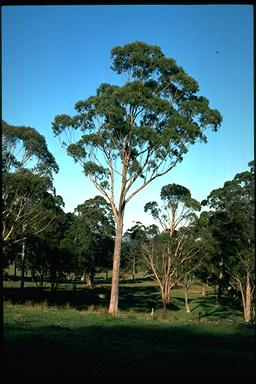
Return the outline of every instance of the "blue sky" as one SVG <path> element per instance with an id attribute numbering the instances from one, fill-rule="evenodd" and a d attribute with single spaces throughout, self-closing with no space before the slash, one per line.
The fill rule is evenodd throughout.
<path id="1" fill-rule="evenodd" d="M 60 167 L 60 172 L 55 178 L 56 191 L 64 198 L 66 211 L 72 211 L 78 204 L 99 193 L 85 177 L 79 165 L 75 165 L 61 148 L 58 139 L 53 137 L 51 129 L 51 122 L 57 114 L 73 114 L 75 102 L 94 94 L 97 87 L 103 82 L 116 83 L 121 80 L 111 71 L 110 51 L 113 47 L 135 41 L 141 41 L 160 46 L 165 56 L 172 57 L 191 76 L 196 79 L 200 87 L 199 93 L 210 100 L 210 106 L 219 110 L 223 117 L 222 127 L 218 133 L 208 132 L 208 144 L 195 144 L 184 157 L 184 161 L 166 176 L 156 180 L 134 198 L 129 204 L 126 211 L 125 229 L 132 225 L 134 221 L 141 221 L 148 225 L 152 221 L 143 209 L 145 203 L 152 200 L 159 200 L 160 188 L 167 183 L 177 183 L 189 188 L 194 198 L 202 201 L 213 189 L 223 186 L 225 181 L 233 178 L 236 173 L 246 170 L 248 162 L 253 159 L 254 150 L 253 107 L 253 8 L 249 5 L 123 5 L 85 6 L 2 6 L 2 118 L 10 124 L 32 126 L 45 136 L 49 149 L 54 155 Z"/>

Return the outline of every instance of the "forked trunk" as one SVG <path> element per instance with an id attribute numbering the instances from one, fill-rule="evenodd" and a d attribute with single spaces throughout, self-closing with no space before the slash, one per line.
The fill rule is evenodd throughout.
<path id="1" fill-rule="evenodd" d="M 246 276 L 246 286 L 244 287 L 243 288 L 241 280 L 237 277 L 236 279 L 238 282 L 239 287 L 241 294 L 243 307 L 244 319 L 245 322 L 250 322 L 251 320 L 251 294 L 250 277 L 250 273 L 251 272 L 247 271 Z"/>
<path id="2" fill-rule="evenodd" d="M 113 315 L 117 315 L 118 311 L 119 291 L 119 282 L 120 264 L 121 248 L 123 229 L 123 216 L 124 212 L 122 212 L 122 213 L 118 218 L 116 228 L 116 233 L 114 250 L 113 261 L 112 278 L 111 295 L 110 299 L 109 312 Z"/>

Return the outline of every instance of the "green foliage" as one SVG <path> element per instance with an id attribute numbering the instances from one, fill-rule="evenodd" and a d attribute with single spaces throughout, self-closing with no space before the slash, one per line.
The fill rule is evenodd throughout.
<path id="1" fill-rule="evenodd" d="M 27 230 L 26 239 L 26 263 L 31 272 L 32 277 L 36 284 L 42 287 L 48 282 L 51 282 L 51 290 L 56 290 L 62 280 L 71 270 L 72 261 L 71 254 L 67 250 L 62 248 L 61 243 L 67 232 L 72 222 L 72 218 L 69 214 L 65 214 L 57 205 L 50 211 L 42 211 L 48 221 L 52 223 L 41 232 L 37 234 L 30 230 Z"/>
<path id="2" fill-rule="evenodd" d="M 51 175 L 51 172 L 58 172 L 58 166 L 52 154 L 48 150 L 45 138 L 34 129 L 35 128 L 20 126 L 12 126 L 3 121 L 2 122 L 2 137 L 3 141 L 2 143 L 3 157 L 2 168 L 4 172 L 8 172 L 22 168 L 31 162 L 37 162 L 32 169 L 33 173 L 37 173 L 41 175 Z"/>
<path id="3" fill-rule="evenodd" d="M 235 258 L 234 267 L 239 268 L 237 262 L 237 255 L 243 253 L 245 257 L 241 257 L 244 263 L 247 260 L 250 265 L 253 260 L 255 238 L 254 233 L 254 175 L 253 171 L 250 172 L 246 171 L 236 175 L 232 181 L 225 182 L 224 186 L 211 192 L 207 199 L 208 205 L 215 210 L 212 215 L 211 221 L 214 235 L 221 243 L 222 250 L 226 250 L 226 253 Z"/>
<path id="4" fill-rule="evenodd" d="M 176 203 L 176 201 L 182 201 L 183 198 L 187 196 L 191 196 L 190 192 L 189 191 L 186 187 L 179 185 L 172 183 L 174 184 L 169 184 L 165 186 L 162 187 L 161 191 L 160 196 L 163 201 L 167 200 L 168 203 L 171 204 L 174 202 Z"/>
<path id="5" fill-rule="evenodd" d="M 56 204 L 60 206 L 64 203 L 61 198 L 55 194 L 52 182 L 52 176 L 53 172 L 58 172 L 58 166 L 53 156 L 49 151 L 46 144 L 45 138 L 33 128 L 21 126 L 21 127 L 9 125 L 2 120 L 3 137 L 2 150 L 3 148 L 2 177 L 2 229 L 3 227 L 2 236 L 3 241 L 16 242 L 24 239 L 25 232 L 34 228 L 34 232 L 41 230 L 47 223 L 47 213 L 42 214 L 42 211 L 52 209 Z"/>
<path id="6" fill-rule="evenodd" d="M 148 228 L 144 226 L 141 222 L 136 222 L 136 224 L 128 229 L 125 233 L 123 238 L 122 249 L 122 262 L 121 267 L 127 271 L 132 271 L 133 279 L 134 281 L 135 275 L 138 271 L 142 271 L 146 272 L 145 268 L 145 264 L 143 259 L 142 244 L 147 240 L 148 234 Z"/>
<path id="7" fill-rule="evenodd" d="M 113 216 L 110 205 L 103 197 L 98 195 L 93 198 L 87 200 L 82 204 L 78 205 L 75 211 L 78 217 L 86 219 L 86 223 L 92 232 L 108 236 L 110 237 L 115 235 L 115 228 Z"/>
<path id="8" fill-rule="evenodd" d="M 2 216 L 3 230 L 2 234 L 4 242 L 16 242 L 25 237 L 24 236 L 25 232 L 30 231 L 34 231 L 34 233 L 40 230 L 49 223 L 49 213 L 51 217 L 51 211 L 61 207 L 64 203 L 61 197 L 56 195 L 52 184 L 52 180 L 47 176 L 41 176 L 34 174 L 31 170 L 23 168 L 25 169 L 18 169 L 15 173 L 8 172 L 2 174 L 2 186 L 3 190 L 2 199 L 3 218 Z"/>
<path id="9" fill-rule="evenodd" d="M 245 306 L 246 289 L 250 288 L 251 301 L 255 296 L 255 230 L 254 225 L 255 221 L 254 204 L 254 171 L 252 161 L 249 165 L 251 170 L 236 174 L 233 180 L 225 182 L 223 187 L 212 191 L 205 202 L 215 210 L 211 212 L 209 223 L 213 237 L 219 246 L 219 258 L 221 259 L 222 271 L 227 278 L 226 285 L 231 284 L 241 295 Z"/>
<path id="10" fill-rule="evenodd" d="M 179 185 L 173 183 L 163 186 L 161 190 L 160 196 L 163 203 L 162 207 L 159 207 L 157 202 L 149 202 L 145 204 L 144 209 L 145 212 L 149 212 L 155 220 L 157 220 L 164 230 L 170 229 L 172 226 L 174 231 L 178 225 L 180 225 L 186 221 L 186 220 L 194 218 L 195 212 L 200 211 L 201 207 L 200 203 L 191 197 L 191 193 L 186 187 Z"/>
<path id="11" fill-rule="evenodd" d="M 65 237 L 61 242 L 62 249 L 71 254 L 72 260 L 72 270 L 77 277 L 85 274 L 90 277 L 91 283 L 97 270 L 106 269 L 110 268 L 111 262 L 111 255 L 113 251 L 113 236 L 115 231 L 113 218 L 110 206 L 104 198 L 100 196 L 95 197 L 87 200 L 82 204 L 78 205 L 75 211 L 74 220 L 69 229 Z"/>
<path id="12" fill-rule="evenodd" d="M 142 185 L 165 173 L 181 161 L 189 146 L 198 140 L 206 141 L 205 128 L 212 127 L 214 131 L 219 128 L 222 119 L 218 111 L 210 108 L 207 98 L 197 95 L 199 88 L 197 82 L 189 76 L 173 59 L 165 57 L 160 48 L 141 42 L 133 42 L 120 47 L 114 47 L 111 52 L 112 68 L 115 72 L 126 76 L 126 81 L 123 87 L 104 83 L 97 88 L 95 95 L 76 103 L 75 108 L 78 114 L 73 117 L 65 115 L 57 115 L 52 123 L 52 128 L 55 135 L 59 135 L 64 131 L 71 131 L 75 129 L 82 133 L 77 143 L 72 142 L 67 148 L 68 154 L 83 164 L 85 173 L 109 199 L 113 201 L 113 176 L 119 177 L 122 173 L 122 169 L 126 169 L 126 175 L 122 180 L 122 189 L 124 186 L 124 199 L 132 184 L 140 178 Z M 126 198 L 127 203 L 134 194 Z"/>

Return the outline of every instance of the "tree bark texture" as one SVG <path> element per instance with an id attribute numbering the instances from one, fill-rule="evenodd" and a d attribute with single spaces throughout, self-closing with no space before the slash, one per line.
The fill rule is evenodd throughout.
<path id="1" fill-rule="evenodd" d="M 165 299 L 161 300 L 163 301 L 163 306 L 162 319 L 167 319 L 167 300 Z"/>
<path id="2" fill-rule="evenodd" d="M 109 308 L 109 312 L 113 315 L 117 315 L 118 311 L 119 291 L 119 280 L 120 264 L 121 248 L 123 229 L 123 220 L 124 210 L 118 217 L 116 228 L 116 233 L 114 251 L 113 260 L 112 279 L 111 294 Z"/>
<path id="3" fill-rule="evenodd" d="M 250 278 L 250 273 L 251 272 L 247 271 L 246 284 L 246 292 L 245 299 L 244 312 L 244 316 L 245 322 L 250 322 L 251 318 L 251 295 Z"/>

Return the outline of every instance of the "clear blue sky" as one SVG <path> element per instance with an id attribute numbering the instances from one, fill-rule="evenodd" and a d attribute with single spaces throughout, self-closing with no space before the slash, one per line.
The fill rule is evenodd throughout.
<path id="1" fill-rule="evenodd" d="M 74 114 L 74 103 L 93 94 L 101 82 L 117 83 L 117 77 L 110 69 L 110 50 L 115 46 L 139 40 L 160 46 L 166 56 L 174 58 L 181 67 L 200 84 L 200 94 L 210 99 L 210 106 L 219 110 L 223 117 L 223 125 L 218 133 L 208 132 L 208 144 L 196 144 L 183 159 L 185 160 L 166 176 L 155 181 L 135 197 L 127 207 L 125 229 L 138 220 L 146 224 L 151 222 L 147 214 L 143 212 L 144 205 L 147 201 L 159 199 L 161 187 L 168 183 L 179 183 L 189 188 L 194 198 L 202 200 L 214 189 L 222 186 L 225 181 L 233 178 L 236 173 L 246 170 L 248 162 L 253 159 L 254 152 L 253 111 L 253 8 L 249 5 L 123 5 L 85 6 L 11 6 L 2 7 L 2 118 L 10 124 L 31 126 L 37 129 L 47 140 L 49 150 L 53 153 L 60 167 L 60 172 L 55 178 L 56 191 L 65 199 L 66 211 L 72 211 L 76 206 L 97 193 L 90 181 L 85 178 L 79 165 L 75 165 L 60 147 L 58 139 L 53 137 L 51 129 L 51 122 L 58 113 Z"/>

